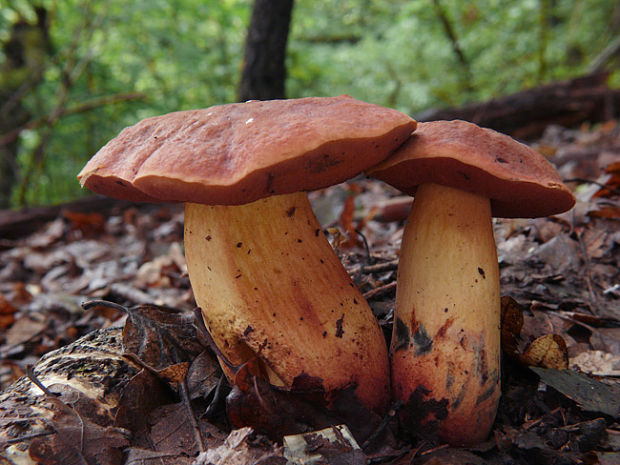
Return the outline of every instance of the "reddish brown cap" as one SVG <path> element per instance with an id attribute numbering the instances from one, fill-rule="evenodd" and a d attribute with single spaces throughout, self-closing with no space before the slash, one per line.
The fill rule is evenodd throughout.
<path id="1" fill-rule="evenodd" d="M 508 136 L 464 121 L 436 121 L 419 123 L 416 131 L 407 142 L 390 157 L 368 171 L 369 175 L 384 181 L 413 196 L 418 185 L 425 183 L 434 183 L 453 187 L 491 198 L 492 215 L 499 217 L 535 217 L 553 215 L 570 209 L 576 203 L 573 195 L 562 182 L 554 168 L 542 155 Z"/>
<path id="2" fill-rule="evenodd" d="M 82 185 L 96 192 L 118 198 L 143 201 L 185 201 L 209 204 L 243 204 L 274 194 L 282 194 L 316 189 L 342 182 L 384 159 L 407 139 L 416 126 L 416 122 L 408 116 L 395 110 L 359 101 L 348 96 L 248 102 L 216 106 L 199 110 L 177 112 L 144 120 L 124 130 L 94 155 L 78 176 Z"/>

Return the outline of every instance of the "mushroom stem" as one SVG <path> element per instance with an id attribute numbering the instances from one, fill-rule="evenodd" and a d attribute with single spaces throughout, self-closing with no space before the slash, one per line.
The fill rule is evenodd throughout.
<path id="1" fill-rule="evenodd" d="M 197 303 L 202 309 L 206 326 L 225 357 L 236 366 L 257 357 L 271 383 L 294 389 L 322 388 L 327 392 L 354 386 L 357 398 L 371 409 L 378 411 L 385 409 L 389 401 L 389 364 L 385 340 L 371 309 L 349 276 L 324 235 L 304 192 L 270 197 L 240 206 L 215 206 L 187 203 L 185 213 L 185 252 L 190 279 Z"/>
<path id="2" fill-rule="evenodd" d="M 453 445 L 469 445 L 485 439 L 493 425 L 500 393 L 500 309 L 499 270 L 493 232 L 489 199 L 453 188 L 432 184 L 422 184 L 418 188 L 403 236 L 399 266 L 394 328 L 391 346 L 393 391 L 396 398 L 408 402 L 409 417 L 403 417 L 403 422 L 414 428 L 422 424 L 425 431 L 435 427 L 441 439 Z"/>

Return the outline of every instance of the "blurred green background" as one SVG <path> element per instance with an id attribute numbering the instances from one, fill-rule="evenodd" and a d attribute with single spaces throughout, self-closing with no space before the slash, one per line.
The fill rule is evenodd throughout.
<path id="1" fill-rule="evenodd" d="M 237 91 L 252 0 L 0 0 L 0 155 L 5 162 L 0 168 L 13 176 L 9 204 L 0 208 L 63 202 L 88 194 L 81 190 L 75 176 L 89 158 L 124 127 L 152 115 L 237 101 Z M 588 73 L 599 55 L 620 35 L 620 7 L 617 0 L 474 0 L 296 0 L 294 5 L 288 43 L 286 97 L 348 95 L 370 102 L 392 107 L 413 115 L 429 108 L 451 106 L 489 99 L 551 81 L 562 80 Z M 15 163 L 8 163 L 8 149 L 18 152 Z M 618 87 L 618 73 L 612 69 L 610 85 Z"/>

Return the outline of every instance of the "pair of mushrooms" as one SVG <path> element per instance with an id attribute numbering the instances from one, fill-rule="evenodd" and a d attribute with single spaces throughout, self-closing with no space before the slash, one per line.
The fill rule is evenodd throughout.
<path id="1" fill-rule="evenodd" d="M 391 351 L 392 395 L 405 401 L 420 400 L 420 407 L 432 405 L 421 422 L 436 427 L 441 438 L 453 444 L 470 444 L 485 438 L 492 426 L 499 397 L 499 274 L 490 214 L 505 216 L 545 216 L 571 208 L 574 200 L 549 163 L 537 153 L 503 135 L 463 122 L 419 123 L 396 111 L 343 96 L 230 104 L 150 118 L 124 130 L 93 157 L 78 176 L 82 185 L 96 192 L 122 199 L 158 202 L 185 202 L 185 254 L 193 290 L 207 327 L 222 354 L 234 366 L 258 358 L 261 375 L 275 385 L 293 389 L 320 389 L 327 393 L 352 387 L 357 398 L 370 409 L 382 414 L 390 403 L 390 364 L 385 341 L 372 311 L 333 251 L 313 213 L 305 192 L 339 183 L 363 171 L 417 197 L 403 237 Z"/>

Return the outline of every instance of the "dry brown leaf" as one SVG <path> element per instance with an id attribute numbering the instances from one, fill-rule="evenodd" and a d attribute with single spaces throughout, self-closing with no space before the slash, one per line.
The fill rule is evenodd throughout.
<path id="1" fill-rule="evenodd" d="M 616 219 L 620 219 L 620 207 L 612 206 L 600 206 L 597 210 L 593 210 L 588 212 L 588 216 L 594 218 Z"/>
<path id="2" fill-rule="evenodd" d="M 100 213 L 85 213 L 79 212 L 63 211 L 63 217 L 69 221 L 73 231 L 79 231 L 83 237 L 93 237 L 99 235 L 104 232 L 106 220 Z"/>
<path id="3" fill-rule="evenodd" d="M 509 296 L 501 296 L 501 336 L 502 350 L 511 358 L 517 358 L 519 342 L 524 321 L 522 311 L 520 306 L 516 300 Z"/>
<path id="4" fill-rule="evenodd" d="M 171 385 L 178 385 L 184 381 L 188 371 L 190 364 L 189 362 L 179 362 L 181 363 L 172 364 L 157 372 L 159 377 L 164 379 Z"/>
<path id="5" fill-rule="evenodd" d="M 7 331 L 5 337 L 5 342 L 10 345 L 15 345 L 27 342 L 34 338 L 38 334 L 42 332 L 46 328 L 46 324 L 40 321 L 36 321 L 27 316 L 21 316 Z"/>
<path id="6" fill-rule="evenodd" d="M 531 342 L 525 351 L 520 357 L 521 362 L 529 366 L 533 366 L 545 368 L 551 368 L 560 370 L 568 368 L 568 350 L 565 342 L 563 338 L 556 334 L 549 334 L 540 337 Z"/>
<path id="7" fill-rule="evenodd" d="M 15 320 L 15 314 L 17 310 L 1 293 L 0 295 L 0 330 L 5 330 L 13 324 Z"/>
<path id="8" fill-rule="evenodd" d="M 194 315 L 190 312 L 184 312 L 174 309 L 152 305 L 140 305 L 128 309 L 128 318 L 123 331 L 123 352 L 132 353 L 146 365 L 155 370 L 162 370 L 181 362 L 190 361 L 203 351 L 204 347 L 199 342 L 194 324 Z"/>
<path id="9" fill-rule="evenodd" d="M 282 455 L 282 450 L 269 442 L 262 439 L 250 428 L 246 427 L 232 431 L 223 444 L 215 448 L 211 448 L 197 457 L 194 465 L 245 465 L 249 464 L 258 465 L 286 465 L 287 461 Z"/>
<path id="10" fill-rule="evenodd" d="M 95 463 L 103 465 L 121 465 L 123 449 L 129 445 L 129 435 L 127 431 L 110 426 L 102 426 L 95 423 L 80 411 L 90 409 L 97 410 L 96 405 L 90 405 L 81 409 L 69 407 L 59 399 L 48 398 L 47 402 L 57 404 L 56 412 L 51 422 L 54 433 L 40 438 L 35 438 L 30 442 L 29 451 L 30 457 L 41 465 L 82 465 L 86 463 Z M 86 398 L 86 404 L 95 402 Z M 77 393 L 78 399 L 82 396 Z"/>

